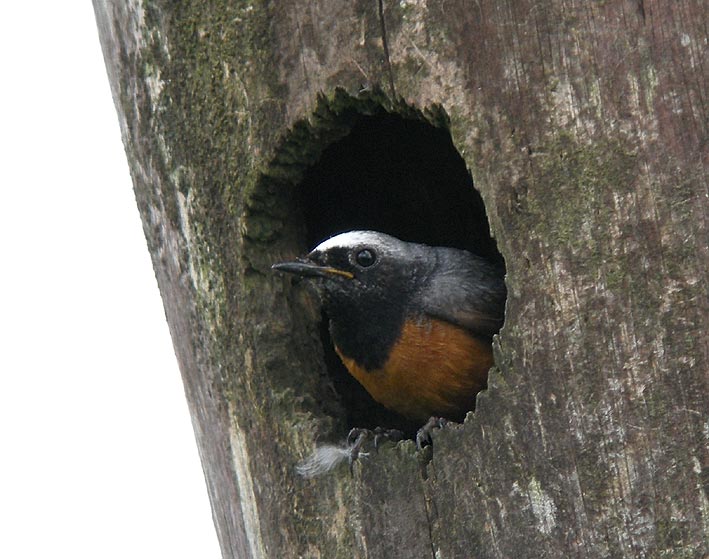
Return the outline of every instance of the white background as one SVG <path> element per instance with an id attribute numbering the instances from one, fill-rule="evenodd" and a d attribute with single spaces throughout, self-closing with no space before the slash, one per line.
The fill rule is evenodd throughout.
<path id="1" fill-rule="evenodd" d="M 135 202 L 90 1 L 75 2 L 9 2 L 3 8 L 0 41 L 0 395 L 0 557 L 5 558 L 215 558 L 220 556 L 182 386 Z"/>

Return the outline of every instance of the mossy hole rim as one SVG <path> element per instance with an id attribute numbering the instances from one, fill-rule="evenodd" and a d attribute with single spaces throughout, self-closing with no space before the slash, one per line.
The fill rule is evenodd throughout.
<path id="1" fill-rule="evenodd" d="M 297 121 L 283 138 L 255 193 L 281 194 L 281 201 L 268 208 L 274 219 L 295 219 L 298 223 L 287 230 L 297 234 L 302 255 L 326 237 L 351 229 L 376 229 L 409 241 L 468 249 L 504 267 L 504 261 L 491 234 L 483 199 L 475 188 L 468 166 L 453 143 L 448 115 L 441 105 L 432 105 L 422 110 L 400 99 L 393 100 L 380 90 L 367 90 L 353 96 L 338 88 L 332 95 L 319 95 L 310 118 Z M 398 427 L 410 436 L 419 427 L 378 405 L 345 369 L 332 348 L 326 318 L 323 314 L 319 328 L 327 377 L 341 401 L 345 416 L 337 422 L 349 428 Z M 360 193 L 370 193 L 375 200 L 365 208 L 357 201 Z M 263 197 L 251 196 L 258 210 L 263 210 Z M 380 140 L 374 144 L 366 144 L 368 134 Z M 332 406 L 322 405 L 323 413 L 331 413 Z"/>

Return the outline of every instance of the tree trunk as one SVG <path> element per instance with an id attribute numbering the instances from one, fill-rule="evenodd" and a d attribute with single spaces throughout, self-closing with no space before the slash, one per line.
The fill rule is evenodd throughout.
<path id="1" fill-rule="evenodd" d="M 512 558 L 517 557 L 703 557 L 709 552 L 708 441 L 709 296 L 707 292 L 709 118 L 707 7 L 702 0 L 516 1 L 375 2 L 367 1 L 193 2 L 94 0 L 100 35 L 145 230 L 183 378 L 224 557 Z M 352 476 L 345 466 L 315 480 L 298 477 L 293 466 L 320 442 L 338 440 L 348 428 L 347 398 L 336 399 L 328 372 L 328 348 L 319 335 L 320 312 L 306 291 L 270 271 L 271 263 L 303 253 L 321 231 L 300 186 L 328 147 L 349 136 L 363 116 L 397 115 L 450 133 L 483 199 L 491 228 L 507 267 L 508 298 L 505 324 L 495 344 L 497 366 L 466 423 L 436 431 L 432 449 L 418 453 L 410 440 L 357 461 Z M 446 218 L 437 215 L 416 226 L 446 229 Z M 346 225 L 335 218 L 321 232 Z"/>

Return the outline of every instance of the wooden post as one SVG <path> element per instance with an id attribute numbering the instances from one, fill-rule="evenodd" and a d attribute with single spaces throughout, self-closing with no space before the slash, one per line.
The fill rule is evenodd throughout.
<path id="1" fill-rule="evenodd" d="M 709 119 L 707 8 L 702 0 L 516 1 L 377 2 L 282 0 L 278 2 L 94 1 L 100 35 L 146 235 L 181 368 L 224 557 L 384 557 L 499 558 L 526 557 L 699 558 L 708 553 L 709 511 L 707 492 L 709 397 L 708 205 Z M 493 233 L 506 262 L 509 293 L 505 325 L 496 343 L 497 369 L 465 424 L 437 432 L 432 452 L 417 454 L 411 442 L 385 448 L 354 466 L 311 481 L 296 476 L 293 466 L 321 441 L 335 439 L 347 430 L 342 405 L 332 398 L 318 330 L 319 312 L 304 292 L 269 271 L 270 264 L 308 248 L 297 184 L 325 147 L 350 133 L 352 111 L 374 114 L 380 109 L 446 125 L 482 196 Z M 450 122 L 436 120 L 440 103 Z"/>

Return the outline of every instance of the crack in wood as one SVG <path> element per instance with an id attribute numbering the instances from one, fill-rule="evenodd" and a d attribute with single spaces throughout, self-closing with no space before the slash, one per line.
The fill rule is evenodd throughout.
<path id="1" fill-rule="evenodd" d="M 381 31 L 382 40 L 386 66 L 389 79 L 389 83 L 392 99 L 396 98 L 396 93 L 395 88 L 393 72 L 390 59 L 384 13 L 383 0 L 378 0 L 378 9 Z"/>

